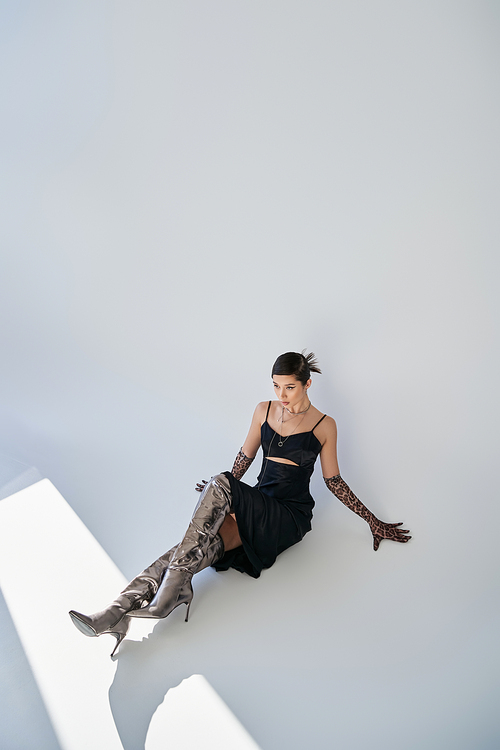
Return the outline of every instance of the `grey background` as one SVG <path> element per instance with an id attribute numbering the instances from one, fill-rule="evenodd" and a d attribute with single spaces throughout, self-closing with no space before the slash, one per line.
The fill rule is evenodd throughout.
<path id="1" fill-rule="evenodd" d="M 41 2 L 0 4 L 2 163 L 1 181 L 0 444 L 3 488 L 26 472 L 49 477 L 126 576 L 131 577 L 180 538 L 196 500 L 193 483 L 229 467 L 244 438 L 255 403 L 271 397 L 269 370 L 279 352 L 307 348 L 316 352 L 324 374 L 313 379 L 312 402 L 338 420 L 340 471 L 359 497 L 385 521 L 405 520 L 415 537 L 406 547 L 384 543 L 375 556 L 367 527 L 326 491 L 318 468 L 312 482 L 317 504 L 313 531 L 256 582 L 237 573 L 200 573 L 190 627 L 183 630 L 180 616 L 158 624 L 149 643 L 124 645 L 110 699 L 126 750 L 141 749 L 152 712 L 168 688 L 194 672 L 203 673 L 264 750 L 320 745 L 341 748 L 493 748 L 498 746 L 498 504 L 497 500 L 498 344 L 499 4 L 490 2 L 130 2 Z M 2 610 L 1 734 L 7 750 L 58 747 L 5 606 Z"/>

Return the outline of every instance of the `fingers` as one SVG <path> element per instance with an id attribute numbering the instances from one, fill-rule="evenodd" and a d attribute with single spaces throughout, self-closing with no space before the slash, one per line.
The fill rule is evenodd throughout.
<path id="1" fill-rule="evenodd" d="M 401 542 L 406 542 L 413 537 L 409 536 L 405 536 L 405 535 L 401 533 L 402 534 L 394 534 L 388 535 L 384 538 L 391 540 Z"/>
<path id="2" fill-rule="evenodd" d="M 199 492 L 202 492 L 204 488 L 207 483 L 207 480 L 202 480 L 202 483 L 197 483 L 195 487 L 195 490 Z"/>
<path id="3" fill-rule="evenodd" d="M 402 522 L 392 524 L 381 522 L 380 523 L 377 530 L 385 536 L 385 538 L 392 538 L 393 534 L 395 536 L 401 534 L 408 534 L 410 530 L 398 528 L 404 523 Z"/>
<path id="4" fill-rule="evenodd" d="M 384 524 L 384 528 L 377 530 L 381 533 L 373 533 L 373 547 L 374 551 L 377 551 L 380 545 L 381 540 L 385 539 L 403 543 L 407 542 L 413 537 L 409 536 L 405 536 L 410 532 L 407 530 L 395 528 L 401 524 Z"/>

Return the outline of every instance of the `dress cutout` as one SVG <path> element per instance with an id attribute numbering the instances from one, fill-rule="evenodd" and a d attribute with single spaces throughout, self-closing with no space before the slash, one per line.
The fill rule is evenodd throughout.
<path id="1" fill-rule="evenodd" d="M 229 472 L 224 472 L 230 482 L 233 501 L 233 508 L 243 546 L 225 553 L 213 566 L 218 571 L 234 568 L 255 578 L 260 576 L 262 569 L 271 567 L 280 553 L 300 541 L 311 528 L 311 524 L 314 501 L 309 491 L 309 485 L 315 462 L 321 450 L 321 444 L 313 432 L 326 415 L 322 417 L 310 431 L 292 434 L 284 440 L 281 449 L 277 444 L 280 436 L 269 426 L 268 420 L 270 401 L 264 422 L 261 427 L 261 444 L 263 452 L 263 462 L 256 486 L 252 487 L 237 479 Z M 299 465 L 285 464 L 266 459 L 268 456 L 286 458 Z"/>

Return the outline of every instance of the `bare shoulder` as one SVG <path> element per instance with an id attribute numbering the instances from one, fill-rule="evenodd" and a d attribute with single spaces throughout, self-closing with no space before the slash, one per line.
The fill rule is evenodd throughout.
<path id="1" fill-rule="evenodd" d="M 261 424 L 265 421 L 265 417 L 269 403 L 269 401 L 264 401 L 258 403 L 255 409 L 254 414 L 254 420 L 258 420 Z"/>
<path id="2" fill-rule="evenodd" d="M 337 434 L 337 426 L 335 421 L 331 416 L 326 416 L 320 423 L 315 430 L 315 433 L 323 446 L 327 442 L 336 442 Z"/>

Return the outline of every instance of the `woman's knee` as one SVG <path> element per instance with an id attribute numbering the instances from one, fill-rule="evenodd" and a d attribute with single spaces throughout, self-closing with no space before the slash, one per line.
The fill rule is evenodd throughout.
<path id="1" fill-rule="evenodd" d="M 231 487 L 230 484 L 229 480 L 225 474 L 221 473 L 216 475 L 211 478 L 210 483 L 215 483 L 223 486 L 225 490 L 230 492 Z"/>

